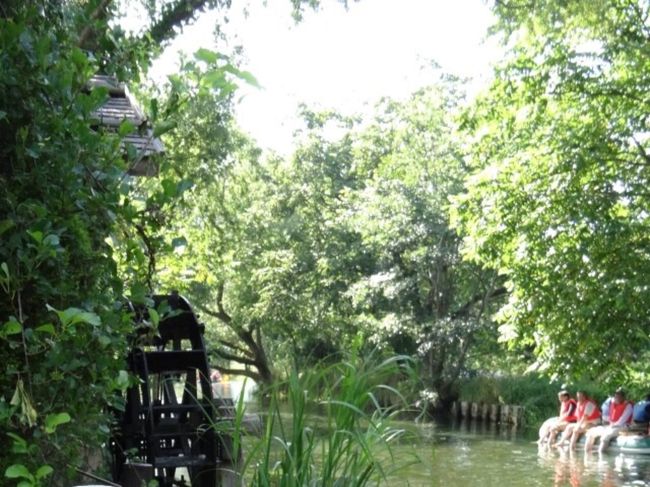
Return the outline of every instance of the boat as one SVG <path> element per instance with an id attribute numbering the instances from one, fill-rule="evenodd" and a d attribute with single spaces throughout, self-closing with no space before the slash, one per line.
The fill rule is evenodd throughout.
<path id="1" fill-rule="evenodd" d="M 621 434 L 611 442 L 610 446 L 616 448 L 623 453 L 646 454 L 650 454 L 650 436 L 638 434 Z"/>

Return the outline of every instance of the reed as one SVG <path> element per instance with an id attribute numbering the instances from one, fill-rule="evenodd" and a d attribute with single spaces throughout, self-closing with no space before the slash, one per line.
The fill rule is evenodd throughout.
<path id="1" fill-rule="evenodd" d="M 234 458 L 238 458 L 237 451 L 243 447 L 244 455 L 234 469 L 239 472 L 241 483 L 258 487 L 320 487 L 388 485 L 388 479 L 401 469 L 419 461 L 415 455 L 399 456 L 394 454 L 391 446 L 406 439 L 407 430 L 395 427 L 394 416 L 402 407 L 383 407 L 378 399 L 378 393 L 384 396 L 388 393 L 398 399 L 389 402 L 406 406 L 404 399 L 396 389 L 384 385 L 389 378 L 410 368 L 410 361 L 404 357 L 392 357 L 382 361 L 373 356 L 367 359 L 354 358 L 330 365 L 313 368 L 302 373 L 291 371 L 284 382 L 276 384 L 268 393 L 268 406 L 265 412 L 265 426 L 261 437 L 246 436 L 242 426 L 244 406 L 240 397 L 232 427 Z"/>

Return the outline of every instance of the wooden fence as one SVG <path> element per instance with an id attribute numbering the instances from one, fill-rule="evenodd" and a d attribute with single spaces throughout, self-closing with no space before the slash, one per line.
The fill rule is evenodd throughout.
<path id="1" fill-rule="evenodd" d="M 509 424 L 517 426 L 524 424 L 524 410 L 523 406 L 500 404 L 472 403 L 464 401 L 459 402 L 454 402 L 452 406 L 451 413 L 454 418 L 473 419 L 492 422 L 496 423 Z"/>

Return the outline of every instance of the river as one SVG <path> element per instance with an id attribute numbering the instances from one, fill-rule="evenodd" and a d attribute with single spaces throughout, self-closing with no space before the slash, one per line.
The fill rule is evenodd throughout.
<path id="1" fill-rule="evenodd" d="M 413 423 L 404 422 L 403 427 L 413 432 L 404 443 L 394 446 L 396 458 L 411 460 L 417 454 L 417 461 L 389 476 L 387 486 L 431 487 L 444 486 L 457 487 L 525 487 L 529 486 L 606 487 L 650 486 L 650 455 L 632 455 L 613 452 L 600 456 L 596 453 L 587 455 L 580 450 L 572 454 L 568 451 L 540 449 L 536 443 L 537 430 L 507 427 L 501 428 L 494 424 L 471 421 L 465 421 L 452 424 L 432 423 L 420 423 L 414 428 Z M 226 392 L 236 397 L 244 387 L 244 382 L 233 381 L 229 384 L 220 385 L 223 389 L 218 392 Z M 252 388 L 245 391 L 245 398 L 251 399 Z"/>
<path id="2" fill-rule="evenodd" d="M 511 428 L 501 430 L 494 426 L 473 423 L 456 425 L 438 426 L 430 424 L 420 426 L 421 445 L 417 448 L 422 464 L 410 466 L 389 485 L 432 486 L 476 486 L 480 487 L 543 486 L 598 487 L 650 486 L 650 455 L 594 454 L 585 456 L 581 451 L 571 454 L 565 451 L 538 449 L 531 432 L 516 431 Z"/>

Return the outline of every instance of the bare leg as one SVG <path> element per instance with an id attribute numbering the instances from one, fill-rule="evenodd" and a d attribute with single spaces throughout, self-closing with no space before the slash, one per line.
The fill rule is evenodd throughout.
<path id="1" fill-rule="evenodd" d="M 586 440 L 584 448 L 585 453 L 590 453 L 592 450 L 597 435 L 588 433 L 586 436 Z"/>
<path id="2" fill-rule="evenodd" d="M 599 448 L 600 453 L 605 452 L 608 447 L 610 441 L 618 435 L 619 428 L 615 427 L 609 427 L 602 433 Z"/>
<path id="3" fill-rule="evenodd" d="M 564 430 L 561 437 L 553 446 L 557 447 L 563 444 L 570 438 L 571 438 L 575 428 L 575 424 L 569 424 Z"/>
<path id="4" fill-rule="evenodd" d="M 577 427 L 573 429 L 573 430 L 570 443 L 570 449 L 573 450 L 576 448 L 577 441 L 578 441 L 582 433 L 582 429 L 578 427 Z"/>

